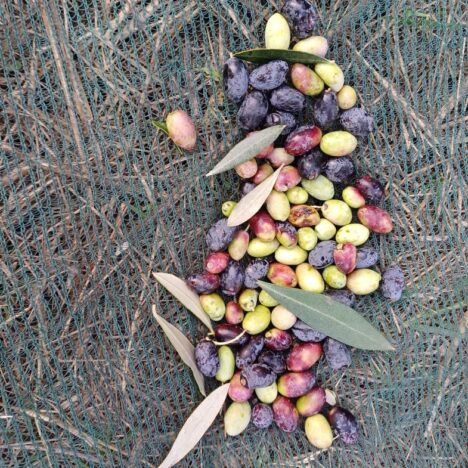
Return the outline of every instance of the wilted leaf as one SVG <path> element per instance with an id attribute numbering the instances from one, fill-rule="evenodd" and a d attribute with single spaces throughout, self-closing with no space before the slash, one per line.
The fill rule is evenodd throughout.
<path id="1" fill-rule="evenodd" d="M 283 164 L 281 167 L 241 199 L 234 208 L 229 217 L 227 222 L 228 226 L 237 226 L 248 220 L 259 211 L 272 191 L 278 177 L 283 167 Z"/>
<path id="2" fill-rule="evenodd" d="M 235 53 L 234 56 L 243 60 L 254 62 L 261 62 L 275 60 L 282 60 L 291 63 L 299 63 L 309 65 L 313 65 L 319 63 L 327 63 L 330 61 L 316 55 L 305 52 L 282 49 L 265 49 L 259 48 L 257 49 L 250 49 Z"/>
<path id="3" fill-rule="evenodd" d="M 154 317 L 165 333 L 169 340 L 176 350 L 184 363 L 191 369 L 200 391 L 204 397 L 206 395 L 204 384 L 204 378 L 196 366 L 195 357 L 195 348 L 182 332 L 176 327 L 157 314 L 155 304 L 152 307 L 152 312 Z"/>
<path id="4" fill-rule="evenodd" d="M 394 349 L 384 336 L 356 311 L 349 307 L 332 299 L 326 295 L 314 293 L 295 288 L 284 287 L 261 281 L 256 283 L 291 312 L 311 327 L 341 342 L 360 349 L 389 351 Z"/>
<path id="5" fill-rule="evenodd" d="M 284 125 L 276 125 L 262 130 L 250 135 L 233 147 L 228 153 L 207 175 L 208 176 L 218 174 L 233 168 L 239 164 L 253 158 L 263 149 L 275 141 L 285 127 Z"/>
<path id="6" fill-rule="evenodd" d="M 184 281 L 172 274 L 157 272 L 152 274 L 158 282 L 163 286 L 175 297 L 189 310 L 212 331 L 213 330 L 209 316 L 205 313 L 200 304 L 199 297 Z"/>
<path id="7" fill-rule="evenodd" d="M 200 404 L 186 421 L 179 433 L 169 453 L 162 463 L 158 468 L 169 468 L 185 457 L 196 445 L 206 432 L 211 425 L 218 414 L 221 410 L 225 402 L 230 383 L 221 386 L 208 395 Z"/>

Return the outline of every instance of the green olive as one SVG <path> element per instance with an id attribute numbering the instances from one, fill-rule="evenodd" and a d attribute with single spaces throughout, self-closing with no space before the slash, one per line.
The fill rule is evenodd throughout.
<path id="1" fill-rule="evenodd" d="M 298 246 L 289 247 L 279 246 L 275 253 L 275 259 L 279 262 L 285 265 L 297 265 L 304 262 L 307 258 L 307 253 L 305 250 Z"/>
<path id="2" fill-rule="evenodd" d="M 357 269 L 352 272 L 347 278 L 346 287 L 356 295 L 366 295 L 371 293 L 377 290 L 379 286 L 381 278 L 381 275 L 377 272 L 373 270 L 363 268 L 365 269 Z"/>
<path id="3" fill-rule="evenodd" d="M 229 381 L 233 377 L 235 369 L 235 356 L 233 352 L 229 346 L 221 346 L 218 350 L 218 354 L 220 365 L 219 369 L 215 376 L 216 380 L 221 382 L 225 382 Z"/>
<path id="4" fill-rule="evenodd" d="M 345 287 L 347 278 L 345 274 L 338 269 L 335 265 L 330 265 L 323 270 L 322 275 L 326 283 L 331 287 L 336 289 L 340 289 Z"/>
<path id="5" fill-rule="evenodd" d="M 300 181 L 302 186 L 310 195 L 318 200 L 325 201 L 329 200 L 333 198 L 335 192 L 333 183 L 323 175 L 319 175 L 316 179 L 310 180 L 304 178 Z"/>
<path id="6" fill-rule="evenodd" d="M 226 309 L 225 303 L 220 295 L 216 293 L 212 293 L 210 294 L 203 294 L 199 296 L 200 303 L 203 309 L 211 319 L 211 320 L 216 321 L 223 319 Z"/>
<path id="7" fill-rule="evenodd" d="M 240 295 L 238 299 L 239 304 L 243 310 L 248 312 L 254 310 L 257 304 L 258 297 L 258 293 L 256 290 L 252 289 L 245 289 Z"/>
<path id="8" fill-rule="evenodd" d="M 278 305 L 280 303 L 265 291 L 261 290 L 259 294 L 259 303 L 267 307 L 274 307 Z"/>
<path id="9" fill-rule="evenodd" d="M 243 432 L 247 427 L 250 421 L 251 415 L 251 408 L 249 402 L 233 402 L 228 408 L 224 416 L 224 426 L 226 434 L 230 436 L 236 436 Z"/>
<path id="10" fill-rule="evenodd" d="M 312 266 L 307 263 L 303 263 L 296 267 L 296 275 L 299 286 L 301 289 L 317 293 L 321 293 L 324 291 L 325 287 L 324 281 L 320 273 Z"/>
<path id="11" fill-rule="evenodd" d="M 361 224 L 357 223 L 353 223 L 347 225 L 340 228 L 336 234 L 335 239 L 337 243 L 342 244 L 350 243 L 356 246 L 359 246 L 363 244 L 368 240 L 370 233 L 369 229 L 365 226 Z"/>
<path id="12" fill-rule="evenodd" d="M 297 230 L 298 245 L 304 250 L 309 251 L 313 249 L 316 245 L 318 241 L 318 237 L 316 233 L 312 227 L 303 227 Z"/>
<path id="13" fill-rule="evenodd" d="M 309 196 L 307 192 L 304 188 L 296 186 L 287 190 L 286 194 L 288 199 L 290 203 L 295 204 L 305 204 L 307 201 Z"/>
<path id="14" fill-rule="evenodd" d="M 335 236 L 336 232 L 336 228 L 334 224 L 327 219 L 323 218 L 322 218 L 319 223 L 320 224 L 316 225 L 314 229 L 319 240 L 323 241 L 332 239 Z"/>
<path id="15" fill-rule="evenodd" d="M 344 202 L 340 200 L 329 200 L 323 204 L 321 211 L 323 217 L 327 219 L 334 224 L 340 226 L 344 226 L 352 222 L 352 212 L 349 206 Z"/>
<path id="16" fill-rule="evenodd" d="M 247 331 L 251 335 L 255 335 L 260 333 L 267 329 L 270 323 L 271 315 L 270 310 L 266 307 L 262 305 L 257 305 L 253 311 L 247 313 L 244 318 L 242 325 L 243 329 Z"/>

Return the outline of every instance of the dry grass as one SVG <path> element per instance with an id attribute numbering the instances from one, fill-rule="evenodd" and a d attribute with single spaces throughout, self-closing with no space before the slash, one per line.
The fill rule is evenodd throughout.
<path id="1" fill-rule="evenodd" d="M 200 267 L 203 255 L 203 231 L 219 214 L 219 201 L 236 194 L 233 176 L 204 179 L 204 175 L 236 137 L 232 116 L 234 109 L 224 102 L 217 72 L 229 52 L 259 44 L 266 15 L 281 2 L 166 1 L 91 2 L 39 0 L 27 3 L 13 1 L 0 5 L 1 74 L 0 131 L 0 452 L 5 466 L 156 466 L 200 396 L 186 371 L 150 317 L 150 304 L 156 302 L 164 315 L 194 339 L 202 332 L 178 307 L 151 279 L 151 270 L 166 270 L 181 275 Z M 464 447 L 466 418 L 464 376 L 467 273 L 466 231 L 467 227 L 466 94 L 465 61 L 467 43 L 463 33 L 467 18 L 461 2 L 399 2 L 321 2 L 322 23 L 333 44 L 332 53 L 358 89 L 362 101 L 376 117 L 378 130 L 359 154 L 359 168 L 387 179 L 390 195 L 386 203 L 398 225 L 394 235 L 377 241 L 384 266 L 396 258 L 406 272 L 408 289 L 403 300 L 392 306 L 378 300 L 362 300 L 359 306 L 398 346 L 395 355 L 355 352 L 354 367 L 341 375 L 323 373 L 323 383 L 336 389 L 344 405 L 354 408 L 363 426 L 364 440 L 352 449 L 337 443 L 330 452 L 311 452 L 303 437 L 250 430 L 243 438 L 224 440 L 221 425 L 215 427 L 182 466 L 240 466 L 239 453 L 245 466 L 296 466 L 314 463 L 320 466 L 466 466 Z M 200 130 L 200 143 L 195 154 L 181 156 L 150 124 L 150 118 L 161 118 L 175 106 L 190 110 Z"/>

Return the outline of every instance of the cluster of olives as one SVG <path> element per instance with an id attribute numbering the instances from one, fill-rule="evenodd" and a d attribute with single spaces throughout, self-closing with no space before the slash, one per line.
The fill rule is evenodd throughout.
<path id="1" fill-rule="evenodd" d="M 328 295 L 337 301 L 352 306 L 357 295 L 367 295 L 379 289 L 385 297 L 393 301 L 400 298 L 404 285 L 402 270 L 394 264 L 382 274 L 373 268 L 379 261 L 378 251 L 365 244 L 371 233 L 385 234 L 392 231 L 393 223 L 389 214 L 378 206 L 385 194 L 381 182 L 368 175 L 357 177 L 351 154 L 359 143 L 373 128 L 373 119 L 361 107 L 355 107 L 357 99 L 354 89 L 345 84 L 342 70 L 333 62 L 317 64 L 313 70 L 302 64 L 289 65 L 279 60 L 268 62 L 249 72 L 244 62 L 232 57 L 224 66 L 225 96 L 240 105 L 237 117 L 238 126 L 249 133 L 278 123 L 286 126 L 276 143 L 263 149 L 256 157 L 237 166 L 235 170 L 243 182 L 240 195 L 245 195 L 272 174 L 276 168 L 283 167 L 263 208 L 251 218 L 245 227 L 229 227 L 227 219 L 237 203 L 229 200 L 222 205 L 223 218 L 216 222 L 207 233 L 206 240 L 210 252 L 205 261 L 204 272 L 187 277 L 187 282 L 199 295 L 202 308 L 216 324 L 214 334 L 197 343 L 195 353 L 196 363 L 202 374 L 230 384 L 228 395 L 232 401 L 225 414 L 225 432 L 232 436 L 240 434 L 250 423 L 263 429 L 274 423 L 286 433 L 297 429 L 301 415 L 305 418 L 305 431 L 308 439 L 316 448 L 328 448 L 333 442 L 333 428 L 346 444 L 355 443 L 358 437 L 358 424 L 351 412 L 337 405 L 333 393 L 318 385 L 313 366 L 323 357 L 332 370 L 351 365 L 351 353 L 347 346 L 311 328 L 257 286 L 257 281 L 266 278 L 274 284 Z M 310 36 L 316 21 L 316 10 L 305 0 L 288 0 L 281 11 L 268 20 L 265 34 L 267 48 L 289 48 L 292 30 L 298 40 L 293 49 L 325 56 L 328 42 L 321 36 Z M 306 96 L 312 96 L 313 123 L 298 124 L 306 103 Z"/>

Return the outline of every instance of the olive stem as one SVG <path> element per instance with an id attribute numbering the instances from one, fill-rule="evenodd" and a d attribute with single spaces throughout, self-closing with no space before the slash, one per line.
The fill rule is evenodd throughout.
<path id="1" fill-rule="evenodd" d="M 224 342 L 219 342 L 214 340 L 210 340 L 212 343 L 218 346 L 220 346 L 232 344 L 238 341 L 241 337 L 247 333 L 247 332 L 245 329 L 244 331 L 232 339 Z"/>

